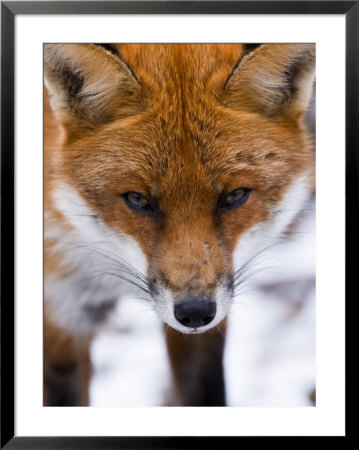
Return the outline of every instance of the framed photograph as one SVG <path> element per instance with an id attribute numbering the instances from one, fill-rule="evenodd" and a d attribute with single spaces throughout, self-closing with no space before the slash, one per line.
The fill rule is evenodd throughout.
<path id="1" fill-rule="evenodd" d="M 346 412 L 346 300 L 352 289 L 354 266 L 349 260 L 359 222 L 351 212 L 358 203 L 358 52 L 359 2 L 126 1 L 12 2 L 1 2 L 1 250 L 1 448 L 201 448 L 215 443 L 229 445 L 243 437 L 349 436 Z"/>

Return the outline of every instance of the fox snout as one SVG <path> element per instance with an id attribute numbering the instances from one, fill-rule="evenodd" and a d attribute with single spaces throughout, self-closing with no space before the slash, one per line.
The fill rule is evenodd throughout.
<path id="1" fill-rule="evenodd" d="M 203 240 L 203 236 L 195 241 L 195 235 L 190 239 L 187 234 L 187 240 L 179 239 L 173 247 L 167 240 L 159 251 L 161 255 L 154 260 L 149 276 L 149 284 L 150 292 L 155 303 L 157 311 L 162 320 L 173 328 L 184 333 L 201 333 L 215 326 L 223 320 L 229 309 L 233 293 L 233 281 L 232 268 L 228 262 L 230 259 L 220 245 L 216 244 L 213 239 Z"/>

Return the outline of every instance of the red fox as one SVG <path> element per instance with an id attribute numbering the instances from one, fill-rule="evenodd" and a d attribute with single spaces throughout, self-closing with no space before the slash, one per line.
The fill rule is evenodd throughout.
<path id="1" fill-rule="evenodd" d="M 45 240 L 44 405 L 53 406 L 89 405 L 88 387 L 91 376 L 90 344 L 97 331 L 103 327 L 123 295 L 132 292 L 146 295 L 163 324 L 173 380 L 172 395 L 167 404 L 182 406 L 226 406 L 223 361 L 227 316 L 236 292 L 254 258 L 277 239 L 290 224 L 313 190 L 314 182 L 314 151 L 304 118 L 311 97 L 315 73 L 315 44 L 45 44 L 44 49 L 45 84 Z"/>

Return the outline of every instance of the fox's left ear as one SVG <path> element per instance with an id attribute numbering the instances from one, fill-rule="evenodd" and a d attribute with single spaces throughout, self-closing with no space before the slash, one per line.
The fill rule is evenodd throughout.
<path id="1" fill-rule="evenodd" d="M 246 53 L 237 63 L 228 77 L 224 87 L 223 97 L 222 101 L 224 105 L 236 110 L 247 110 L 260 113 L 269 116 L 286 115 L 298 119 L 308 107 L 312 91 L 315 74 L 315 44 L 264 44 Z"/>

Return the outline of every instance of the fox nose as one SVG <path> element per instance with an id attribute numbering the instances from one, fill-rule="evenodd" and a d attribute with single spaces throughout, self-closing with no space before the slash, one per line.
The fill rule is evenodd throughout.
<path id="1" fill-rule="evenodd" d="M 216 304 L 208 296 L 204 295 L 198 296 L 188 296 L 184 299 L 176 304 L 175 303 L 174 312 L 175 318 L 183 325 L 187 327 L 194 328 L 198 328 L 204 326 L 208 324 L 212 321 L 215 316 L 216 312 Z"/>

